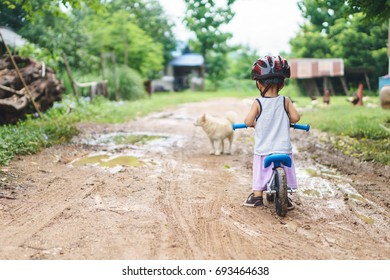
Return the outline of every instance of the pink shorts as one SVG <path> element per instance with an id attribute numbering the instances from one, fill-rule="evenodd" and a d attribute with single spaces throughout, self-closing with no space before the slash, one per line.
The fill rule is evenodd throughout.
<path id="1" fill-rule="evenodd" d="M 263 191 L 267 189 L 266 183 L 271 179 L 272 173 L 273 163 L 265 169 L 264 166 L 264 160 L 267 156 L 254 155 L 253 164 L 253 190 Z M 292 159 L 291 163 L 291 167 L 287 167 L 283 165 L 282 166 L 285 171 L 286 175 L 287 185 L 292 189 L 297 189 L 297 181 L 295 171 L 294 161 L 291 153 L 289 155 Z"/>

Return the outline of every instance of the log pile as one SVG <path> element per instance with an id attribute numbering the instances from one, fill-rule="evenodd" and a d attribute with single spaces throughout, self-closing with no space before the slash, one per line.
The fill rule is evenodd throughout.
<path id="1" fill-rule="evenodd" d="M 36 111 L 32 104 L 31 96 L 39 110 L 42 112 L 50 108 L 55 101 L 60 101 L 64 87 L 62 83 L 56 79 L 54 71 L 41 62 L 35 61 L 31 59 L 18 56 L 13 56 L 14 59 L 25 82 L 28 87 L 31 97 L 25 88 L 9 56 L 4 56 L 0 58 L 0 124 L 9 124 L 16 123 L 19 119 L 23 119 L 25 115 Z"/>

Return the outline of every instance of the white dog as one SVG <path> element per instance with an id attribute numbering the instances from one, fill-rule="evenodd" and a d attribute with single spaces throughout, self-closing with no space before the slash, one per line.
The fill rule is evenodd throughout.
<path id="1" fill-rule="evenodd" d="M 194 124 L 195 126 L 199 126 L 203 128 L 209 139 L 211 144 L 212 149 L 210 152 L 210 154 L 220 155 L 222 153 L 231 154 L 231 148 L 233 140 L 233 133 L 232 124 L 235 120 L 236 116 L 237 116 L 235 112 L 228 112 L 226 118 L 217 118 L 205 113 L 198 118 Z M 225 138 L 229 140 L 229 148 L 225 153 L 224 149 L 224 142 Z M 217 147 L 215 147 L 214 142 L 217 142 Z"/>

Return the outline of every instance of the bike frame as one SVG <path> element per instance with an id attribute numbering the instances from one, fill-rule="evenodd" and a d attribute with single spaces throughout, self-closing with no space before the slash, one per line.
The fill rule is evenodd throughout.
<path id="1" fill-rule="evenodd" d="M 275 185 L 275 178 L 277 177 L 278 173 L 278 168 L 283 168 L 282 164 L 287 167 L 291 167 L 291 159 L 289 155 L 285 154 L 273 154 L 266 157 L 264 162 L 266 167 L 273 163 L 274 165 L 272 174 L 270 179 L 267 183 L 267 188 L 266 193 L 271 194 L 276 193 L 278 190 L 278 186 Z M 288 191 L 291 195 L 291 193 L 296 192 L 290 188 L 288 188 Z"/>

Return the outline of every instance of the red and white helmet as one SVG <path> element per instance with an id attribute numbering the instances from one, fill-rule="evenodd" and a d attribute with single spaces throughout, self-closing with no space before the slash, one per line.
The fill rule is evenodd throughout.
<path id="1" fill-rule="evenodd" d="M 290 71 L 290 67 L 288 64 L 287 60 L 280 56 L 270 56 L 268 55 L 258 59 L 253 65 L 251 73 L 251 79 L 256 80 L 263 82 L 267 84 L 278 84 L 283 83 L 285 78 L 289 78 L 291 74 Z"/>

